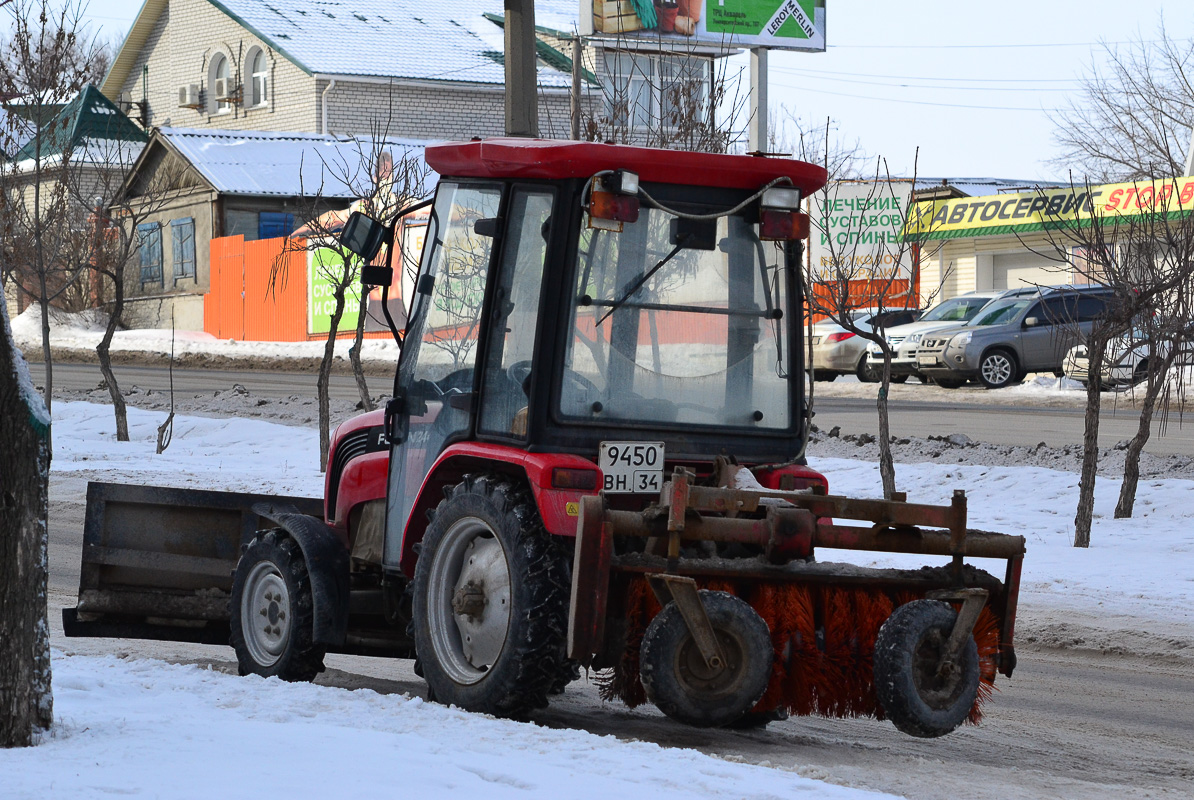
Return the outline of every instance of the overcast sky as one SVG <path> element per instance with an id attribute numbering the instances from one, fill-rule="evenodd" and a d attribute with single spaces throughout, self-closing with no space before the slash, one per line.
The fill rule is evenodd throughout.
<path id="1" fill-rule="evenodd" d="M 1100 42 L 1121 43 L 1137 37 L 1154 40 L 1162 17 L 1172 38 L 1194 40 L 1194 1 L 1178 0 L 1006 0 L 979 3 L 966 0 L 866 0 L 827 0 L 827 51 L 823 53 L 771 52 L 770 90 L 772 108 L 781 103 L 822 126 L 828 118 L 842 140 L 858 139 L 869 154 L 886 156 L 892 172 L 910 174 L 916 149 L 920 147 L 919 175 L 939 177 L 994 177 L 1024 179 L 1065 179 L 1065 172 L 1047 162 L 1056 155 L 1050 113 L 1078 91 L 1078 79 L 1106 58 Z M 141 6 L 139 0 L 91 0 L 88 15 L 109 36 L 123 36 Z"/>

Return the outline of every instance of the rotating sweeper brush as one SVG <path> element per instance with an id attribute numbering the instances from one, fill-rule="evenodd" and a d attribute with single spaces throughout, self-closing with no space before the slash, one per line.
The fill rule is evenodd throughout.
<path id="1" fill-rule="evenodd" d="M 655 504 L 640 512 L 610 509 L 602 497 L 584 498 L 576 546 L 569 637 L 570 658 L 602 669 L 602 695 L 635 706 L 648 700 L 678 721 L 701 726 L 734 725 L 789 714 L 888 718 L 905 733 L 923 737 L 942 736 L 966 721 L 977 722 L 998 671 L 1010 676 L 1015 664 L 1012 637 L 1024 538 L 966 529 L 966 498 L 958 491 L 949 507 L 827 496 L 805 491 L 743 490 L 738 466 L 721 462 L 719 486 L 694 486 L 692 473 L 677 468 Z M 915 570 L 873 569 L 813 560 L 816 547 L 949 556 L 949 564 Z M 964 562 L 968 556 L 1006 560 L 1005 582 Z M 871 526 L 837 524 L 836 520 L 862 520 Z M 718 557 L 732 547 L 738 558 Z"/>

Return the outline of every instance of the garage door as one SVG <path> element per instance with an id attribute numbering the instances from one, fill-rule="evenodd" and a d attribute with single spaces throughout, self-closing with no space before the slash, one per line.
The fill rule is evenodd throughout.
<path id="1" fill-rule="evenodd" d="M 992 288 L 997 291 L 1037 285 L 1041 286 L 1066 284 L 1070 282 L 1069 269 L 1067 265 L 1053 263 L 1038 254 L 1029 252 L 1010 254 L 997 254 L 993 256 Z"/>

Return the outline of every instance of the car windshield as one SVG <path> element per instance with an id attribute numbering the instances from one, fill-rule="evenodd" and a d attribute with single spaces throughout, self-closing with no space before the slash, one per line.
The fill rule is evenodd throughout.
<path id="1" fill-rule="evenodd" d="M 1028 298 L 1011 298 L 994 301 L 981 309 L 981 313 L 973 318 L 969 323 L 970 325 L 981 326 L 1003 324 L 1013 319 L 1035 299 L 1029 296 Z"/>
<path id="2" fill-rule="evenodd" d="M 659 209 L 643 209 L 637 221 L 616 232 L 585 227 L 581 230 L 575 290 L 570 311 L 572 332 L 568 347 L 559 410 L 564 416 L 589 421 L 624 420 L 783 429 L 790 427 L 787 328 L 790 317 L 786 260 L 779 244 L 759 240 L 756 225 L 739 215 L 706 221 L 700 236 L 690 236 L 691 224 Z M 686 246 L 700 242 L 700 249 Z"/>
<path id="3" fill-rule="evenodd" d="M 925 322 L 934 321 L 966 321 L 971 319 L 990 301 L 990 297 L 958 297 L 943 302 L 932 308 L 921 317 L 919 321 Z"/>

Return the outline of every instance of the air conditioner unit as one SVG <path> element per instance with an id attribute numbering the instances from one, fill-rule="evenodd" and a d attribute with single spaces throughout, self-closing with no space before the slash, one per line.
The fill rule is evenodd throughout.
<path id="1" fill-rule="evenodd" d="M 217 100 L 225 100 L 228 94 L 229 82 L 228 78 L 218 78 L 213 81 L 213 91 Z"/>
<path id="2" fill-rule="evenodd" d="M 190 84 L 179 87 L 178 94 L 178 106 L 181 108 L 197 108 L 201 106 L 199 85 L 194 84 Z"/>

